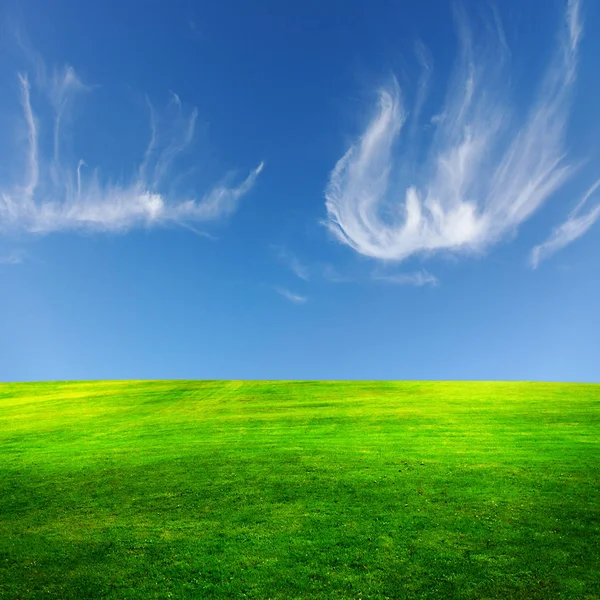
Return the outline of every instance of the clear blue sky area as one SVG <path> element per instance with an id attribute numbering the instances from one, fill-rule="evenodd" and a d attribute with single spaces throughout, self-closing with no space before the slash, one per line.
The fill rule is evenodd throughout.
<path id="1" fill-rule="evenodd" d="M 8 0 L 0 14 L 0 380 L 131 379 L 455 379 L 600 381 L 600 79 L 600 4 L 591 0 L 505 0 L 493 4 L 477 0 L 246 2 L 138 1 Z"/>

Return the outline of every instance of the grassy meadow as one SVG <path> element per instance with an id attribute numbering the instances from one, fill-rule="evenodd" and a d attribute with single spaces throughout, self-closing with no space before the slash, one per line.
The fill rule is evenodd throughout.
<path id="1" fill-rule="evenodd" d="M 231 598 L 312 599 L 510 599 L 600 599 L 600 385 L 574 384 L 470 382 L 353 382 L 134 381 L 0 384 L 0 599 L 52 598 L 173 599 Z"/>

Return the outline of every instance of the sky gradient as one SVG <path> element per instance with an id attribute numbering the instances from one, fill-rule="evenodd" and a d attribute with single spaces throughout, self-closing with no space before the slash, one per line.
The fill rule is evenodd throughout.
<path id="1" fill-rule="evenodd" d="M 483 6 L 479 1 L 369 2 L 306 2 L 294 6 L 268 1 L 199 3 L 111 1 L 84 6 L 74 0 L 6 2 L 1 11 L 0 104 L 0 380 L 129 379 L 450 379 L 600 381 L 600 113 L 600 86 L 595 72 L 600 54 L 600 6 L 588 0 L 512 0 Z"/>

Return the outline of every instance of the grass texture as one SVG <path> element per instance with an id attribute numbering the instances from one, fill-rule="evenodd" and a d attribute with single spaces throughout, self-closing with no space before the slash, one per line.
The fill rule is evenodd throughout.
<path id="1" fill-rule="evenodd" d="M 600 385 L 476 382 L 350 382 L 132 381 L 0 384 L 0 599 L 74 598 L 151 599 L 253 598 L 260 599 L 517 599 L 600 599 Z"/>

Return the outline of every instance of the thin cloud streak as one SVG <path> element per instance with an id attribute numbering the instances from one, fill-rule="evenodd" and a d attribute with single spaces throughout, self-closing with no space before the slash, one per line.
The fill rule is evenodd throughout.
<path id="1" fill-rule="evenodd" d="M 600 216 L 600 203 L 584 214 L 580 214 L 583 207 L 592 196 L 597 192 L 600 187 L 600 180 L 598 180 L 587 192 L 577 206 L 570 214 L 565 222 L 555 228 L 547 240 L 533 248 L 530 255 L 530 264 L 535 270 L 541 262 L 568 245 L 586 233 L 594 224 Z"/>
<path id="2" fill-rule="evenodd" d="M 52 156 L 41 156 L 38 124 L 32 107 L 30 82 L 26 74 L 18 74 L 21 91 L 21 102 L 27 135 L 26 165 L 18 183 L 0 189 L 0 229 L 44 233 L 68 230 L 123 231 L 142 226 L 150 227 L 172 223 L 190 227 L 195 223 L 213 221 L 226 217 L 235 211 L 242 197 L 250 191 L 264 166 L 262 162 L 240 182 L 233 184 L 231 174 L 212 189 L 197 198 L 195 193 L 183 198 L 168 189 L 174 161 L 189 148 L 193 140 L 198 113 L 196 109 L 185 116 L 179 97 L 172 92 L 168 117 L 162 124 L 157 112 L 148 99 L 151 127 L 151 138 L 141 162 L 128 180 L 115 182 L 101 178 L 97 169 L 89 171 L 83 158 L 68 166 L 64 163 L 61 154 L 62 127 L 69 119 L 69 110 L 75 94 L 92 89 L 82 84 L 71 66 L 48 77 L 44 66 L 38 66 L 36 78 L 54 112 Z"/>
<path id="3" fill-rule="evenodd" d="M 372 279 L 379 281 L 393 284 L 420 287 L 427 285 L 433 287 L 439 285 L 439 281 L 436 277 L 425 270 L 421 270 L 413 273 L 407 273 L 384 275 L 374 275 Z"/>
<path id="4" fill-rule="evenodd" d="M 325 192 L 328 227 L 337 239 L 361 254 L 378 259 L 401 261 L 413 255 L 443 251 L 471 253 L 480 253 L 517 230 L 571 175 L 574 169 L 566 162 L 565 133 L 582 32 L 579 0 L 569 0 L 558 47 L 541 82 L 536 98 L 526 116 L 518 118 L 506 97 L 507 84 L 506 69 L 510 56 L 500 24 L 496 18 L 496 43 L 492 55 L 486 47 L 477 47 L 463 13 L 457 9 L 456 16 L 461 50 L 458 67 L 451 81 L 444 106 L 430 121 L 435 128 L 426 158 L 419 163 L 412 159 L 410 148 L 402 148 L 402 130 L 410 123 L 408 139 L 423 105 L 431 63 L 423 54 L 417 56 L 424 71 L 412 115 L 406 110 L 400 88 L 395 79 L 380 92 L 377 112 L 362 135 L 335 165 Z"/>
<path id="5" fill-rule="evenodd" d="M 7 265 L 14 265 L 21 264 L 24 260 L 25 254 L 21 252 L 11 252 L 9 255 L 0 256 L 0 264 Z"/>
<path id="6" fill-rule="evenodd" d="M 23 202 L 30 203 L 39 178 L 39 171 L 37 149 L 37 126 L 35 122 L 31 108 L 30 99 L 30 86 L 27 76 L 18 75 L 21 88 L 21 101 L 27 126 L 28 138 L 28 160 L 27 173 L 26 177 L 27 181 L 23 190 Z"/>
<path id="7" fill-rule="evenodd" d="M 334 266 L 329 263 L 325 263 L 321 265 L 321 274 L 324 280 L 330 283 L 356 283 L 356 278 L 348 277 L 339 273 L 339 272 Z"/>
<path id="8" fill-rule="evenodd" d="M 433 62 L 429 52 L 422 42 L 418 41 L 415 45 L 414 49 L 415 57 L 421 69 L 421 74 L 418 81 L 415 102 L 411 122 L 409 135 L 412 148 L 417 146 L 415 140 L 420 117 L 428 94 L 431 79 L 433 71 Z"/>
<path id="9" fill-rule="evenodd" d="M 275 287 L 276 291 L 283 297 L 295 304 L 303 304 L 307 302 L 308 298 L 304 296 L 295 293 L 285 288 L 279 287 Z"/>
<path id="10" fill-rule="evenodd" d="M 281 246 L 271 246 L 276 251 L 278 260 L 286 266 L 299 278 L 305 281 L 309 281 L 310 277 L 308 267 L 300 261 L 294 253 Z"/>

